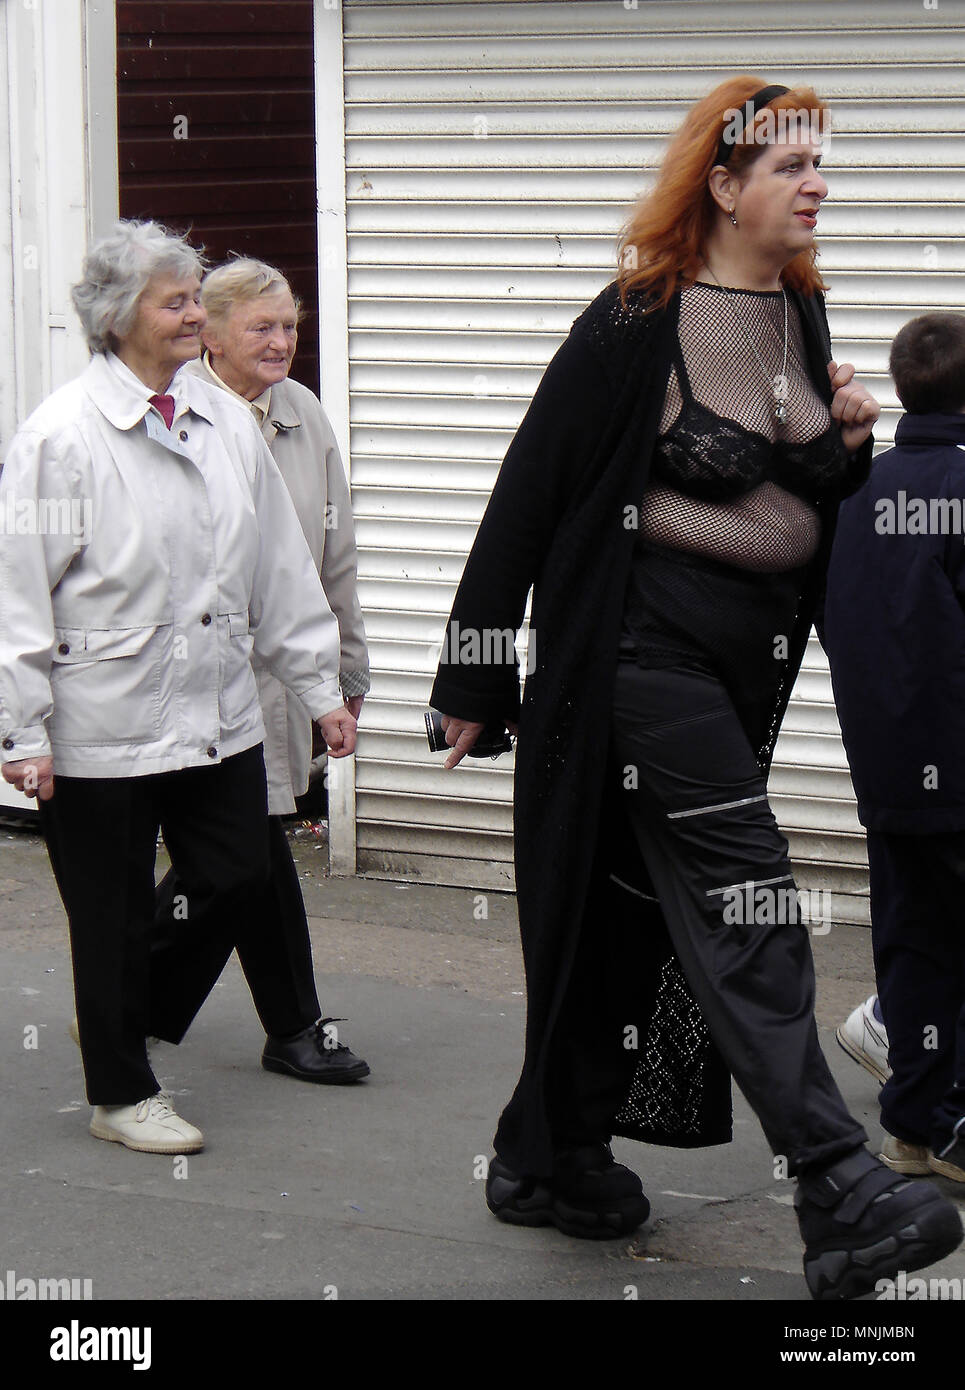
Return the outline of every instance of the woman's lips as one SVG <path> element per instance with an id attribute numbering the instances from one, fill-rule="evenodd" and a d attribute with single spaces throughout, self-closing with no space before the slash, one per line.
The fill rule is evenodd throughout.
<path id="1" fill-rule="evenodd" d="M 817 218 L 815 214 L 810 214 L 803 212 L 799 212 L 794 215 L 807 224 L 810 228 L 814 228 L 816 225 Z"/>

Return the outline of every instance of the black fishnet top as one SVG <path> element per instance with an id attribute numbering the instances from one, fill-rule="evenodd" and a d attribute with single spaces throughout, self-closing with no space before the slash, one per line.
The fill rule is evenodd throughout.
<path id="1" fill-rule="evenodd" d="M 695 283 L 682 288 L 678 338 L 647 489 L 640 508 L 638 537 L 627 595 L 621 652 L 646 666 L 683 664 L 714 672 L 728 688 L 757 751 L 770 733 L 763 725 L 779 685 L 807 564 L 817 550 L 821 535 L 817 503 L 841 487 L 849 461 L 827 405 L 810 380 L 801 323 L 792 300 L 787 303 L 787 379 L 777 383 L 785 408 L 784 419 L 776 418 L 774 382 L 784 374 L 785 302 L 782 291 L 749 291 Z"/>

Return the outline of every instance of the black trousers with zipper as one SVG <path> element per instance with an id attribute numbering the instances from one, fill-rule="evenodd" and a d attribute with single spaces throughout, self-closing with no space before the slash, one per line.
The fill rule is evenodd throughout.
<path id="1" fill-rule="evenodd" d="M 677 959 L 719 1053 L 760 1121 L 773 1153 L 785 1157 L 788 1177 L 832 1163 L 866 1142 L 866 1133 L 848 1111 L 821 1051 L 814 1018 L 815 982 L 808 925 L 800 920 L 786 842 L 769 807 L 765 784 L 747 736 L 723 684 L 710 671 L 684 665 L 646 670 L 629 657 L 618 662 L 612 709 L 611 747 L 620 771 L 620 789 L 637 844 L 653 884 Z M 613 1099 L 597 1089 L 586 1048 L 563 1037 L 554 1050 L 554 1092 L 561 1145 L 609 1139 L 606 1120 Z M 641 903 L 641 931 L 647 928 L 646 904 Z"/>

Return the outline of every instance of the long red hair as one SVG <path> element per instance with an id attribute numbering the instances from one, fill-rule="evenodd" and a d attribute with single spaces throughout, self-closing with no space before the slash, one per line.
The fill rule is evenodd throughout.
<path id="1" fill-rule="evenodd" d="M 682 282 L 695 280 L 717 209 L 707 182 L 731 113 L 768 84 L 761 78 L 746 74 L 727 79 L 692 108 L 666 150 L 655 185 L 638 203 L 620 238 L 618 282 L 623 303 L 629 290 L 643 289 L 656 307 L 664 307 Z M 830 112 L 810 87 L 794 87 L 759 109 L 751 126 L 735 144 L 726 168 L 741 176 L 767 146 L 754 140 L 755 129 L 768 119 L 763 111 L 819 112 L 816 120 L 821 131 L 828 129 Z M 817 248 L 814 244 L 785 265 L 781 280 L 787 286 L 809 295 L 827 288 L 816 266 Z"/>

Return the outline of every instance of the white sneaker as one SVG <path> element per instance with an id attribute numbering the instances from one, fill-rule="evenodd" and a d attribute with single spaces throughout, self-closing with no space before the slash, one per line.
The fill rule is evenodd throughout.
<path id="1" fill-rule="evenodd" d="M 835 1036 L 840 1046 L 882 1084 L 890 1078 L 891 1072 L 888 1062 L 889 1043 L 886 1028 L 874 1015 L 873 1009 L 877 996 L 872 994 L 862 1005 L 858 1006 L 837 1030 Z"/>
<path id="2" fill-rule="evenodd" d="M 203 1133 L 177 1115 L 166 1093 L 160 1092 L 133 1105 L 107 1106 L 95 1106 L 89 1132 L 95 1137 L 122 1144 L 131 1149 L 144 1152 L 182 1154 L 199 1152 L 204 1146 Z"/>
<path id="3" fill-rule="evenodd" d="M 904 1141 L 886 1133 L 881 1151 L 878 1156 L 880 1161 L 895 1172 L 910 1176 L 922 1176 L 930 1174 L 933 1170 L 929 1162 L 929 1151 L 927 1147 Z"/>

